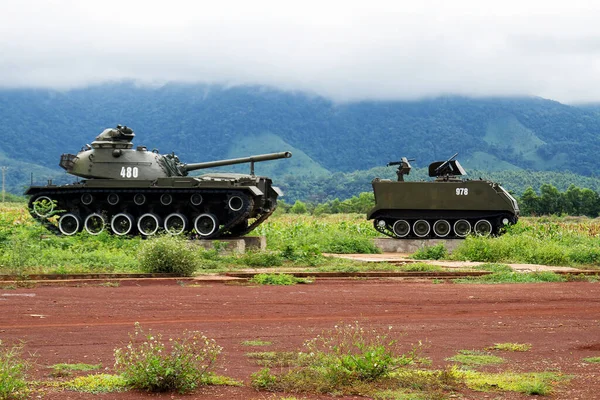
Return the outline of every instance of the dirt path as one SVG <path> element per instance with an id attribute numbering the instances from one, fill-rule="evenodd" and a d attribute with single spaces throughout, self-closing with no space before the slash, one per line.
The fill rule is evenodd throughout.
<path id="1" fill-rule="evenodd" d="M 27 351 L 37 355 L 36 378 L 47 378 L 50 372 L 46 367 L 58 363 L 100 363 L 110 371 L 114 362 L 113 350 L 125 344 L 136 323 L 167 335 L 176 335 L 185 330 L 200 330 L 216 340 L 225 350 L 220 373 L 248 382 L 250 374 L 260 368 L 244 356 L 248 351 L 297 350 L 305 340 L 336 324 L 358 321 L 363 325 L 385 328 L 391 325 L 407 348 L 421 340 L 428 344 L 425 355 L 432 358 L 434 368 L 449 363 L 444 360 L 462 349 L 482 349 L 495 343 L 532 343 L 532 349 L 525 353 L 503 353 L 511 369 L 519 371 L 559 370 L 576 377 L 551 398 L 561 399 L 594 399 L 600 391 L 600 365 L 582 363 L 582 357 L 600 356 L 600 284 L 579 282 L 550 284 L 494 285 L 475 285 L 411 283 L 388 280 L 322 280 L 312 284 L 283 287 L 262 287 L 212 283 L 185 287 L 173 282 L 139 286 L 131 280 L 118 287 L 42 287 L 30 289 L 0 290 L 0 339 L 9 342 L 24 339 Z M 129 392 L 94 396 L 69 392 L 47 394 L 44 399 L 131 399 L 135 398 L 234 399 L 277 399 L 282 397 L 245 388 L 209 388 L 192 396 L 150 395 Z M 273 342 L 271 346 L 257 348 L 244 346 L 242 342 L 254 339 Z M 490 398 L 519 399 L 529 397 L 515 394 L 490 394 Z M 484 394 L 467 394 L 466 398 L 483 398 Z M 296 396 L 300 398 L 320 398 L 313 396 Z"/>

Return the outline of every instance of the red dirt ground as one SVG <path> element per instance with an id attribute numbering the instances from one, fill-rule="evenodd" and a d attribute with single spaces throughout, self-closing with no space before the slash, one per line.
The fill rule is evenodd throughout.
<path id="1" fill-rule="evenodd" d="M 420 341 L 429 343 L 423 354 L 433 360 L 433 368 L 450 363 L 444 360 L 462 349 L 483 349 L 496 343 L 532 343 L 532 349 L 524 353 L 501 352 L 511 370 L 522 371 L 552 370 L 574 375 L 573 379 L 549 398 L 556 399 L 600 399 L 600 364 L 584 364 L 583 357 L 600 357 L 600 284 L 579 282 L 561 283 L 498 285 L 472 285 L 420 283 L 391 280 L 319 280 L 312 284 L 291 286 L 248 286 L 214 282 L 182 287 L 175 282 L 146 283 L 129 281 L 118 287 L 44 287 L 10 290 L 0 289 L 0 339 L 8 343 L 24 339 L 27 352 L 35 353 L 37 366 L 33 378 L 48 379 L 50 370 L 45 367 L 58 363 L 100 363 L 112 372 L 114 348 L 124 346 L 136 322 L 165 336 L 180 334 L 184 330 L 201 330 L 225 348 L 218 373 L 245 381 L 248 386 L 241 388 L 209 387 L 187 396 L 167 394 L 156 395 L 134 392 L 94 395 L 71 392 L 46 393 L 43 399 L 214 399 L 279 399 L 284 395 L 258 392 L 248 387 L 249 375 L 261 368 L 244 356 L 248 351 L 297 350 L 304 341 L 337 324 L 359 321 L 361 325 L 386 329 L 391 325 L 408 351 L 410 344 Z M 512 393 L 486 393 L 464 392 L 464 399 L 523 399 L 531 397 Z M 242 342 L 257 339 L 274 342 L 268 347 L 245 347 Z M 295 395 L 300 400 L 330 397 Z"/>

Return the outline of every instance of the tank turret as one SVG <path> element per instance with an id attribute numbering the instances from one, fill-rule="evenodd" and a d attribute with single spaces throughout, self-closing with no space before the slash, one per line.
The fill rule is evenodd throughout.
<path id="1" fill-rule="evenodd" d="M 499 184 L 485 180 L 472 180 L 460 178 L 467 173 L 456 159 L 457 153 L 445 161 L 432 162 L 428 167 L 429 176 L 435 178 L 435 181 L 405 182 L 403 176 L 409 174 L 411 166 L 408 159 L 404 156 L 400 161 L 388 163 L 388 166 L 398 165 L 398 181 L 375 178 L 372 183 L 376 205 L 367 215 L 367 219 L 373 219 L 375 229 L 388 236 L 401 239 L 448 238 L 464 238 L 472 232 L 482 235 L 500 234 L 503 226 L 516 223 L 519 215 L 519 208 L 515 199 Z"/>
<path id="2" fill-rule="evenodd" d="M 254 175 L 254 163 L 292 157 L 290 152 L 273 153 L 233 159 L 196 163 L 183 164 L 175 153 L 161 154 L 144 146 L 134 147 L 132 141 L 135 135 L 132 129 L 126 126 L 117 125 L 100 133 L 92 143 L 86 145 L 76 154 L 62 154 L 59 164 L 67 173 L 86 179 L 81 182 L 60 186 L 33 186 L 25 193 L 30 196 L 30 209 L 33 216 L 52 230 L 63 235 L 72 235 L 82 230 L 95 235 L 107 229 L 118 235 L 153 235 L 161 229 L 173 234 L 189 232 L 200 238 L 210 238 L 242 235 L 249 232 L 265 220 L 274 210 L 281 191 L 273 185 L 270 178 Z M 250 163 L 250 174 L 222 173 L 188 177 L 189 172 L 202 169 L 233 165 L 241 163 Z M 59 217 L 56 223 L 52 222 L 55 215 Z"/>

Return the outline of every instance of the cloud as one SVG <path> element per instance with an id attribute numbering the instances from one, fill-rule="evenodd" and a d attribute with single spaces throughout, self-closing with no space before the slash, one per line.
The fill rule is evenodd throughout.
<path id="1" fill-rule="evenodd" d="M 390 1 L 220 1 L 147 1 L 1 0 L 3 12 L 0 16 L 0 87 L 46 87 L 66 89 L 104 82 L 131 79 L 149 83 L 173 81 L 235 84 L 264 84 L 284 89 L 308 91 L 340 101 L 368 99 L 410 99 L 448 94 L 478 96 L 535 95 L 567 102 L 600 101 L 600 32 L 596 27 L 600 14 L 600 7 L 592 1 L 550 2 L 546 1 L 520 1 L 488 2 L 463 0 L 406 2 Z"/>

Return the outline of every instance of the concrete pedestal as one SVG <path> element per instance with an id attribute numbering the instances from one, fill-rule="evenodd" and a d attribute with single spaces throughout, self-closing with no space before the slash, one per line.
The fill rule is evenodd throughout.
<path id="1" fill-rule="evenodd" d="M 255 251 L 266 250 L 266 236 L 260 236 L 256 237 L 250 236 L 248 237 L 244 237 L 232 239 L 206 240 L 196 240 L 191 242 L 195 245 L 200 246 L 208 250 L 217 249 L 219 253 L 228 254 L 234 253 L 237 254 L 242 254 L 248 251 Z"/>
<path id="2" fill-rule="evenodd" d="M 464 241 L 463 239 L 404 239 L 382 238 L 374 238 L 374 245 L 384 252 L 413 253 L 424 247 L 429 247 L 443 244 L 450 254 L 458 245 Z"/>

